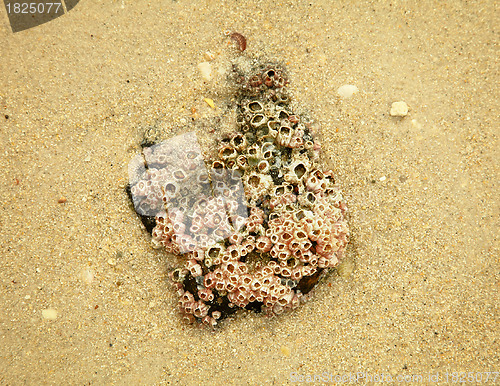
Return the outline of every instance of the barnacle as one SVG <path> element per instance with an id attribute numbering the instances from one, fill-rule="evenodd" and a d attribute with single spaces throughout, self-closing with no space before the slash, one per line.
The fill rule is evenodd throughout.
<path id="1" fill-rule="evenodd" d="M 140 157 L 131 162 L 130 195 L 137 212 L 150 226 L 153 245 L 173 254 L 185 256 L 184 263 L 170 274 L 180 298 L 179 307 L 184 320 L 214 326 L 222 319 L 242 308 L 276 315 L 297 308 L 323 275 L 342 261 L 350 237 L 346 217 L 347 208 L 331 172 L 322 168 L 318 158 L 319 145 L 315 143 L 305 118 L 293 111 L 286 88 L 287 80 L 283 70 L 274 63 L 258 66 L 241 84 L 236 94 L 236 131 L 218 142 L 217 155 L 205 162 L 193 132 L 143 149 L 143 163 Z M 238 33 L 230 35 L 243 49 L 246 43 Z"/>
<path id="2" fill-rule="evenodd" d="M 246 148 L 247 144 L 247 140 L 245 136 L 241 133 L 236 133 L 231 139 L 231 145 L 237 152 L 241 152 Z"/>
<path id="3" fill-rule="evenodd" d="M 247 45 L 245 36 L 240 33 L 236 32 L 231 32 L 233 33 L 229 33 L 230 38 L 235 42 L 238 49 L 238 50 L 242 52 L 246 49 L 246 45 Z"/>

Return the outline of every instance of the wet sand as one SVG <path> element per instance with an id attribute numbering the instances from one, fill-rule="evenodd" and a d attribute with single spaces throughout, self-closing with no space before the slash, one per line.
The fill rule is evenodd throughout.
<path id="1" fill-rule="evenodd" d="M 494 1 L 476 2 L 391 3 L 261 2 L 257 11 L 247 2 L 162 2 L 81 2 L 66 15 L 35 28 L 13 34 L 3 13 L 0 88 L 1 181 L 0 234 L 0 384 L 287 384 L 318 373 L 335 382 L 337 376 L 396 377 L 423 376 L 421 384 L 430 384 L 429 375 L 438 376 L 438 383 L 452 382 L 453 372 L 470 372 L 484 384 L 496 384 L 485 372 L 499 371 L 499 172 L 498 11 Z M 322 147 L 348 200 L 352 238 L 350 253 L 356 267 L 349 277 L 333 275 L 315 290 L 312 300 L 294 312 L 274 318 L 244 312 L 214 331 L 183 325 L 176 308 L 177 297 L 165 277 L 173 262 L 153 248 L 125 193 L 130 159 L 137 153 L 144 129 L 155 125 L 167 135 L 216 114 L 203 100 L 208 97 L 219 107 L 226 96 L 223 87 L 204 83 L 197 66 L 207 50 L 216 54 L 230 49 L 224 30 L 236 30 L 248 37 L 247 56 L 279 61 L 287 65 L 293 97 L 321 126 Z M 411 109 L 405 118 L 390 117 L 391 102 L 403 100 Z M 338 97 L 337 88 L 346 84 L 356 85 L 360 91 L 348 100 Z"/>

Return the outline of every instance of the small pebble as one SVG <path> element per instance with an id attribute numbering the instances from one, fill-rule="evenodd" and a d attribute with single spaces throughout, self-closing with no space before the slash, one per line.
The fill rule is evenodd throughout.
<path id="1" fill-rule="evenodd" d="M 389 293 L 389 298 L 390 298 L 392 302 L 396 302 L 401 299 L 402 295 L 398 292 L 395 290 L 391 290 Z"/>
<path id="2" fill-rule="evenodd" d="M 67 201 L 67 200 L 64 196 L 62 197 L 58 200 L 58 203 L 63 204 L 61 203 L 66 203 Z"/>
<path id="3" fill-rule="evenodd" d="M 213 109 L 215 109 L 215 105 L 213 100 L 209 98 L 205 98 L 204 101 Z"/>
<path id="4" fill-rule="evenodd" d="M 109 265 L 114 266 L 116 266 L 116 260 L 112 258 L 109 258 L 111 259 L 107 259 L 109 260 L 107 261 Z"/>
<path id="5" fill-rule="evenodd" d="M 89 268 L 85 268 L 82 272 L 81 275 L 82 281 L 86 284 L 90 285 L 93 281 L 94 280 L 94 276 L 93 272 Z"/>
<path id="6" fill-rule="evenodd" d="M 336 268 L 338 275 L 344 279 L 347 279 L 353 272 L 355 268 L 355 263 L 352 257 L 353 256 L 347 256 Z"/>
<path id="7" fill-rule="evenodd" d="M 54 320 L 57 318 L 58 314 L 57 310 L 48 308 L 50 309 L 46 309 L 42 310 L 42 317 L 47 320 Z"/>
<path id="8" fill-rule="evenodd" d="M 211 63 L 207 62 L 203 62 L 198 64 L 198 69 L 199 69 L 202 76 L 205 80 L 210 81 L 212 78 L 212 67 Z"/>
<path id="9" fill-rule="evenodd" d="M 340 87 L 339 87 L 337 91 L 338 95 L 342 97 L 343 98 L 351 98 L 353 95 L 359 91 L 357 87 L 354 85 L 344 85 Z"/>
<path id="10" fill-rule="evenodd" d="M 213 61 L 215 59 L 215 55 L 209 51 L 206 51 L 204 55 L 205 60 L 208 61 Z"/>
<path id="11" fill-rule="evenodd" d="M 386 180 L 386 176 L 383 176 L 378 179 L 382 182 Z"/>
<path id="12" fill-rule="evenodd" d="M 283 355 L 287 357 L 291 356 L 290 355 L 290 349 L 286 346 L 282 346 L 280 350 Z"/>
<path id="13" fill-rule="evenodd" d="M 408 108 L 407 104 L 403 101 L 397 101 L 399 102 L 394 102 L 391 107 L 390 114 L 392 116 L 403 117 L 407 115 L 408 113 Z"/>

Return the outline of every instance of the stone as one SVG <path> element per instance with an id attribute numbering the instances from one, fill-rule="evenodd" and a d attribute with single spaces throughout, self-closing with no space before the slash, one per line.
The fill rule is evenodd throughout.
<path id="1" fill-rule="evenodd" d="M 215 59 L 215 55 L 209 51 L 206 51 L 204 54 L 204 59 L 208 61 L 213 61 Z"/>
<path id="2" fill-rule="evenodd" d="M 400 101 L 392 103 L 390 113 L 391 116 L 402 117 L 406 116 L 408 113 L 408 108 L 407 104 L 403 101 Z"/>
<path id="3" fill-rule="evenodd" d="M 354 85 L 344 85 L 340 87 L 339 87 L 337 91 L 338 95 L 342 97 L 347 99 L 352 97 L 353 95 L 359 91 L 357 87 Z"/>
<path id="4" fill-rule="evenodd" d="M 48 308 L 50 309 L 46 309 L 42 310 L 42 317 L 47 320 L 54 320 L 57 318 L 58 314 L 57 310 Z"/>
<path id="5" fill-rule="evenodd" d="M 283 355 L 287 357 L 289 357 L 291 353 L 290 349 L 286 346 L 282 346 L 280 349 L 280 350 L 282 354 Z"/>
<path id="6" fill-rule="evenodd" d="M 215 109 L 215 105 L 213 100 L 209 98 L 205 98 L 204 101 L 213 109 Z"/>
<path id="7" fill-rule="evenodd" d="M 198 64 L 198 68 L 204 80 L 209 81 L 212 79 L 212 67 L 211 63 L 207 62 L 202 62 Z"/>

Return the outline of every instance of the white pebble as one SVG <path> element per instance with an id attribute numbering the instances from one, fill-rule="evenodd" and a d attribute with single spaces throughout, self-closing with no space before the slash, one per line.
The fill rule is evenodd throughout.
<path id="1" fill-rule="evenodd" d="M 42 317 L 45 319 L 50 320 L 54 320 L 56 319 L 58 315 L 58 311 L 54 309 L 49 309 L 51 308 L 42 310 Z"/>
<path id="2" fill-rule="evenodd" d="M 408 113 L 408 108 L 407 104 L 403 101 L 397 101 L 399 102 L 394 102 L 391 107 L 390 114 L 392 116 L 405 117 Z"/>
<path id="3" fill-rule="evenodd" d="M 206 51 L 204 55 L 204 58 L 208 61 L 213 61 L 215 59 L 215 55 L 209 51 Z"/>
<path id="4" fill-rule="evenodd" d="M 382 178 L 381 176 L 379 180 L 382 182 L 386 180 L 386 176 L 382 176 Z"/>
<path id="5" fill-rule="evenodd" d="M 205 80 L 210 81 L 212 78 L 212 67 L 211 63 L 207 62 L 203 62 L 198 64 L 198 67 L 202 76 Z"/>
<path id="6" fill-rule="evenodd" d="M 340 87 L 339 87 L 337 91 L 338 95 L 339 95 L 343 98 L 350 98 L 356 93 L 359 91 L 357 87 L 354 85 L 344 85 Z"/>
<path id="7" fill-rule="evenodd" d="M 346 257 L 336 268 L 338 275 L 343 278 L 346 279 L 352 274 L 355 268 L 355 263 L 352 257 L 350 256 L 346 256 Z"/>
<path id="8" fill-rule="evenodd" d="M 93 282 L 94 278 L 94 275 L 92 270 L 87 268 L 81 272 L 81 276 L 82 280 L 84 283 L 89 285 Z"/>

